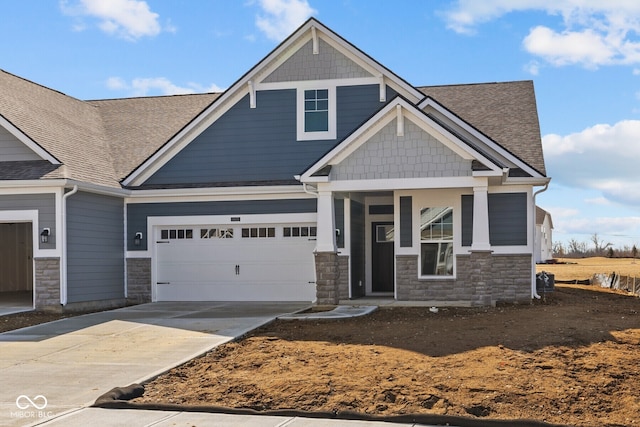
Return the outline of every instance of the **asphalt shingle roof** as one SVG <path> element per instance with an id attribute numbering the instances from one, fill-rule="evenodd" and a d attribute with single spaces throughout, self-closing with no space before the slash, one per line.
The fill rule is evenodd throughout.
<path id="1" fill-rule="evenodd" d="M 102 117 L 106 135 L 108 139 L 113 166 L 119 180 L 124 178 L 168 141 L 220 95 L 211 92 L 206 94 L 151 97 L 88 101 L 88 103 L 98 108 Z"/>
<path id="2" fill-rule="evenodd" d="M 49 166 L 41 162 L 0 162 L 0 179 L 15 179 L 68 178 L 120 189 L 120 181 L 128 175 L 164 145 L 185 126 L 221 95 L 216 93 L 87 101 L 82 101 L 0 70 L 0 114 L 41 147 L 61 162 L 64 166 Z M 545 174 L 535 97 L 532 81 L 517 82 L 421 87 L 417 88 L 440 103 L 538 171 Z"/>
<path id="3" fill-rule="evenodd" d="M 542 174 L 546 176 L 539 125 L 535 95 L 532 81 L 508 82 L 418 87 L 420 91 L 434 99 L 497 143 Z"/>

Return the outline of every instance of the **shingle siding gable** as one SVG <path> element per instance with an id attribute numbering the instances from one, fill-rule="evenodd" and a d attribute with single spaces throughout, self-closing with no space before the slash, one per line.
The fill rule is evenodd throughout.
<path id="1" fill-rule="evenodd" d="M 266 83 L 295 81 L 316 80 L 342 79 L 368 77 L 372 77 L 371 73 L 365 70 L 353 61 L 321 39 L 319 39 L 319 45 L 318 54 L 313 54 L 312 41 L 309 41 L 275 70 L 268 75 L 262 82 Z"/>

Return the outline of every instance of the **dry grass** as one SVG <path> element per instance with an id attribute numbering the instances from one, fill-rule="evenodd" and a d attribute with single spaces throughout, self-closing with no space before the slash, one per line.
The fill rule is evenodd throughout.
<path id="1" fill-rule="evenodd" d="M 629 258 L 616 258 L 593 257 L 576 259 L 568 258 L 559 258 L 558 262 L 566 262 L 566 264 L 547 264 L 537 265 L 537 272 L 544 271 L 554 274 L 556 280 L 576 280 L 590 279 L 593 275 L 602 273 L 609 274 L 613 272 L 625 276 L 629 276 L 640 277 L 640 260 Z"/>

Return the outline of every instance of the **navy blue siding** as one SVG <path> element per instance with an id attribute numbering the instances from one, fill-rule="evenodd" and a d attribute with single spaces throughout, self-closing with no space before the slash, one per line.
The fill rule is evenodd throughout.
<path id="1" fill-rule="evenodd" d="M 293 88 L 285 90 L 261 91 L 256 92 L 256 109 L 250 109 L 248 95 L 242 99 L 151 177 L 146 181 L 144 185 L 191 184 L 207 184 L 254 181 L 292 181 L 294 176 L 300 174 L 336 144 L 337 140 L 296 141 L 296 92 Z M 379 103 L 378 85 L 337 88 L 337 126 L 338 140 L 343 138 L 385 104 Z M 390 90 L 389 98 L 395 94 Z"/>
<path id="2" fill-rule="evenodd" d="M 411 247 L 412 245 L 413 226 L 412 225 L 412 196 L 402 196 L 399 201 L 400 207 L 400 247 Z"/>
<path id="3" fill-rule="evenodd" d="M 146 250 L 148 240 L 146 235 L 147 227 L 147 217 L 152 216 L 182 216 L 215 215 L 228 215 L 232 216 L 254 214 L 306 213 L 316 212 L 317 199 L 271 200 L 204 202 L 158 203 L 132 204 L 127 205 L 127 244 L 128 250 Z M 143 232 L 145 236 L 140 246 L 134 246 L 133 238 L 137 231 Z"/>
<path id="4" fill-rule="evenodd" d="M 124 249 L 123 244 L 124 222 L 124 203 L 122 199 L 81 192 L 69 197 L 67 201 L 67 298 L 69 303 L 124 298 Z"/>
<path id="5" fill-rule="evenodd" d="M 461 199 L 461 218 L 462 246 L 471 246 L 472 242 L 473 222 L 473 195 L 463 195 Z"/>
<path id="6" fill-rule="evenodd" d="M 499 193 L 499 194 L 488 194 L 489 223 L 490 243 L 495 246 L 521 246 L 527 244 L 527 193 Z M 469 195 L 462 195 L 462 246 L 471 246 L 472 242 L 473 216 L 473 196 Z"/>
<path id="7" fill-rule="evenodd" d="M 365 295 L 365 240 L 365 209 L 364 204 L 351 200 L 351 216 L 350 220 L 351 230 L 350 248 L 351 252 L 351 297 L 359 297 Z"/>
<path id="8" fill-rule="evenodd" d="M 56 245 L 57 236 L 55 212 L 55 195 L 51 193 L 46 194 L 30 194 L 8 195 L 0 196 L 0 211 L 5 210 L 37 210 L 39 226 L 38 234 L 45 228 L 50 228 L 51 234 L 48 243 L 39 243 L 39 249 L 55 249 Z"/>

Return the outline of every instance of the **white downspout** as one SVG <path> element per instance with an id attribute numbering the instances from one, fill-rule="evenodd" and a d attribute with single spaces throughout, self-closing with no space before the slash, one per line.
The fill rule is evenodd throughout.
<path id="1" fill-rule="evenodd" d="M 541 193 L 546 191 L 549 185 L 549 181 L 547 181 L 542 189 L 536 191 L 533 195 L 533 207 L 532 220 L 533 230 L 532 239 L 533 249 L 531 262 L 532 264 L 532 277 L 531 290 L 532 298 L 539 299 L 542 297 L 537 293 L 536 278 L 535 247 L 536 223 L 536 196 Z"/>
<path id="2" fill-rule="evenodd" d="M 60 267 L 61 271 L 60 294 L 61 305 L 64 306 L 67 304 L 67 213 L 66 204 L 67 198 L 74 194 L 78 191 L 78 186 L 74 185 L 73 189 L 62 196 L 62 229 L 60 234 L 61 240 L 62 258 Z"/>

